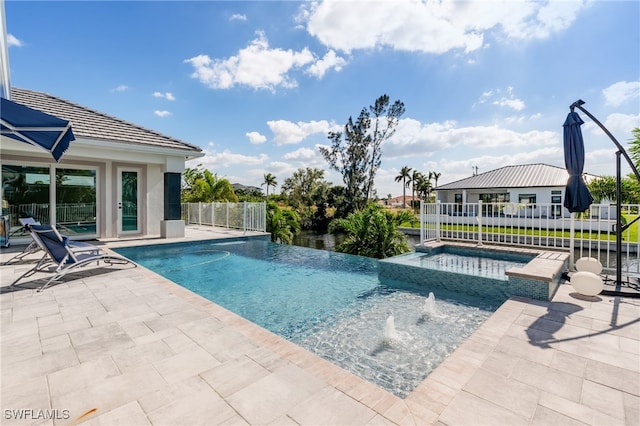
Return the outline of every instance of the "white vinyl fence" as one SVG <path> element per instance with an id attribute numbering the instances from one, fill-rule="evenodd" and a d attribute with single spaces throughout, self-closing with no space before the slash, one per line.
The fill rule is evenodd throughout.
<path id="1" fill-rule="evenodd" d="M 604 204 L 594 205 L 585 213 L 571 214 L 559 204 L 478 203 L 438 203 L 421 203 L 420 212 L 421 223 L 420 232 L 420 241 L 449 240 L 472 242 L 479 245 L 488 244 L 511 245 L 545 248 L 570 251 L 573 247 L 572 260 L 586 256 L 598 258 L 607 270 L 616 270 L 616 238 L 615 227 L 617 214 L 615 205 Z M 622 255 L 623 273 L 636 275 L 640 273 L 640 258 L 639 241 L 636 223 L 622 233 Z M 640 205 L 632 204 L 622 205 L 623 224 L 631 222 L 638 217 Z"/>
<path id="2" fill-rule="evenodd" d="M 234 203 L 218 202 L 211 203 L 182 203 L 182 218 L 186 224 L 208 225 L 230 229 L 241 229 L 244 231 L 255 231 L 266 232 L 266 203 L 262 202 L 251 203 L 251 202 Z"/>

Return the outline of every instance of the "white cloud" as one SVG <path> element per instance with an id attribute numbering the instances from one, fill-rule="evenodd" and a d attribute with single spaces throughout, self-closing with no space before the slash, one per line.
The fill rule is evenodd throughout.
<path id="1" fill-rule="evenodd" d="M 191 76 L 213 89 L 229 89 L 238 85 L 248 86 L 257 89 L 265 89 L 273 91 L 278 87 L 291 88 L 297 86 L 297 82 L 288 74 L 292 69 L 299 68 L 314 61 L 313 55 L 306 47 L 300 51 L 285 50 L 277 48 L 270 48 L 268 41 L 264 33 L 259 31 L 256 38 L 245 48 L 238 51 L 237 55 L 224 59 L 212 59 L 207 55 L 201 55 L 185 60 L 196 69 Z"/>
<path id="2" fill-rule="evenodd" d="M 267 138 L 258 132 L 252 131 L 254 132 L 247 132 L 246 135 L 248 138 L 251 144 L 260 144 L 265 142 Z"/>
<path id="3" fill-rule="evenodd" d="M 640 98 L 640 81 L 629 82 L 621 81 L 611 85 L 603 90 L 603 94 L 606 104 L 615 107 L 617 107 L 630 100 Z"/>
<path id="4" fill-rule="evenodd" d="M 234 153 L 228 150 L 225 150 L 221 152 L 217 152 L 213 150 L 205 150 L 205 156 L 194 160 L 198 163 L 202 163 L 205 167 L 212 171 L 236 165 L 251 166 L 264 164 L 268 160 L 268 156 L 265 154 L 261 154 L 257 156 L 250 156 Z"/>
<path id="5" fill-rule="evenodd" d="M 333 69 L 336 71 L 340 71 L 347 63 L 345 59 L 337 55 L 334 50 L 329 50 L 322 59 L 318 60 L 310 66 L 308 67 L 307 72 L 312 75 L 318 78 L 322 78 L 327 71 Z"/>
<path id="6" fill-rule="evenodd" d="M 166 110 L 156 110 L 155 109 L 154 114 L 160 117 L 164 117 L 171 116 L 172 114 L 172 113 Z"/>
<path id="7" fill-rule="evenodd" d="M 636 115 L 615 113 L 608 115 L 603 124 L 621 144 L 633 138 L 633 134 L 632 132 L 634 128 L 640 128 L 640 114 Z M 597 128 L 596 132 L 603 134 L 601 129 Z"/>
<path id="8" fill-rule="evenodd" d="M 476 104 L 484 104 L 489 102 L 493 105 L 510 108 L 516 111 L 522 111 L 525 107 L 525 102 L 515 96 L 513 87 L 510 86 L 505 89 L 496 89 L 483 92 L 479 98 Z"/>
<path id="9" fill-rule="evenodd" d="M 331 1 L 321 1 L 303 4 L 298 19 L 305 24 L 308 32 L 330 48 L 348 52 L 355 49 L 365 49 L 386 46 L 396 50 L 417 51 L 440 54 L 454 49 L 471 52 L 483 47 L 485 34 L 492 32 L 507 38 L 518 39 L 534 39 L 545 38 L 556 32 L 566 29 L 573 23 L 578 12 L 588 4 L 587 0 L 570 2 L 561 0 L 541 2 L 523 1 L 472 1 L 464 2 L 448 0 L 434 1 L 397 0 L 368 2 L 363 12 L 363 2 Z"/>
<path id="10" fill-rule="evenodd" d="M 21 47 L 24 45 L 23 42 L 11 34 L 7 34 L 7 46 L 10 47 Z"/>
<path id="11" fill-rule="evenodd" d="M 292 152 L 286 154 L 282 157 L 286 160 L 297 161 L 306 161 L 319 158 L 319 154 L 315 151 L 309 148 L 300 148 Z"/>
<path id="12" fill-rule="evenodd" d="M 128 86 L 124 85 L 120 85 L 115 88 L 111 89 L 111 92 L 123 92 L 128 90 Z"/>
<path id="13" fill-rule="evenodd" d="M 170 101 L 174 101 L 175 99 L 175 98 L 172 93 L 168 92 L 163 93 L 161 92 L 157 92 L 157 91 L 153 93 L 153 96 L 158 98 L 162 98 L 166 99 Z"/>
<path id="14" fill-rule="evenodd" d="M 538 131 L 518 132 L 497 126 L 481 126 L 457 127 L 456 121 L 447 121 L 440 123 L 423 124 L 413 119 L 401 119 L 398 124 L 396 134 L 384 144 L 384 154 L 386 158 L 391 158 L 421 155 L 431 155 L 449 148 L 462 145 L 472 148 L 500 148 L 554 145 L 560 145 L 559 133 L 548 131 Z"/>
<path id="15" fill-rule="evenodd" d="M 234 14 L 230 16 L 229 20 L 232 21 L 247 21 L 247 16 L 243 14 Z"/>
<path id="16" fill-rule="evenodd" d="M 517 111 L 520 111 L 525 108 L 525 102 L 519 99 L 512 99 L 504 98 L 504 97 L 500 99 L 493 102 L 494 105 L 501 106 L 505 106 L 513 109 Z"/>
<path id="17" fill-rule="evenodd" d="M 300 142 L 310 135 L 317 133 L 327 133 L 331 128 L 329 122 L 325 120 L 295 123 L 285 120 L 273 120 L 266 123 L 274 134 L 274 140 L 277 145 L 291 144 L 295 144 Z"/>

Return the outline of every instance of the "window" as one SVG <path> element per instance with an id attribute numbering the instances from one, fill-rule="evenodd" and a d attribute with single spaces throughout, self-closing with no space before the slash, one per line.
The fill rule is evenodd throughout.
<path id="1" fill-rule="evenodd" d="M 96 170 L 74 169 L 56 169 L 56 225 L 68 235 L 77 234 L 96 234 Z"/>
<path id="2" fill-rule="evenodd" d="M 31 216 L 36 220 L 44 224 L 50 224 L 50 171 L 48 167 L 41 167 L 10 165 L 4 164 L 2 168 L 2 215 L 9 216 L 10 230 L 12 237 L 27 236 L 19 233 L 20 226 L 18 218 Z"/>
<path id="3" fill-rule="evenodd" d="M 552 195 L 551 199 L 552 204 L 551 209 L 551 213 L 552 217 L 558 217 L 562 216 L 562 212 L 561 197 L 560 195 Z M 556 193 L 561 191 L 552 191 L 552 194 Z"/>
<path id="4" fill-rule="evenodd" d="M 522 204 L 535 204 L 537 199 L 535 194 L 519 194 L 519 203 Z"/>
<path id="5" fill-rule="evenodd" d="M 483 193 L 479 194 L 479 198 L 482 202 L 491 203 L 509 202 L 510 200 L 510 194 L 508 193 L 488 193 L 482 194 Z"/>
<path id="6" fill-rule="evenodd" d="M 96 206 L 97 202 L 96 181 L 97 173 L 95 169 L 82 169 L 58 168 L 46 166 L 29 166 L 2 164 L 2 215 L 9 216 L 11 237 L 13 238 L 29 236 L 22 231 L 18 221 L 22 217 L 31 217 L 43 224 L 55 223 L 64 235 L 89 234 L 96 235 Z"/>

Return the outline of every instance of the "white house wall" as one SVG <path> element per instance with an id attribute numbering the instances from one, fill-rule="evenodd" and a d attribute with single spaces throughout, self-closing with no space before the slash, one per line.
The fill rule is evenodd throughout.
<path id="1" fill-rule="evenodd" d="M 147 222 L 147 234 L 158 235 L 160 234 L 160 224 L 164 219 L 164 167 L 157 165 L 149 165 L 147 169 L 147 175 L 146 190 L 147 196 L 146 205 L 148 221 Z"/>
<path id="2" fill-rule="evenodd" d="M 104 141 L 87 140 L 81 138 L 74 141 L 59 163 L 55 163 L 47 153 L 29 145 L 3 136 L 0 141 L 0 157 L 3 164 L 64 167 L 65 165 L 96 168 L 97 185 L 96 189 L 97 207 L 97 237 L 102 238 L 118 238 L 117 221 L 117 201 L 118 167 L 129 167 L 142 169 L 140 202 L 141 214 L 140 232 L 145 235 L 161 235 L 161 223 L 164 219 L 164 172 L 182 173 L 188 153 L 175 149 L 157 148 Z M 197 152 L 194 156 L 199 156 Z"/>
<path id="3" fill-rule="evenodd" d="M 463 202 L 470 203 L 475 203 L 479 201 L 480 194 L 494 193 L 499 194 L 508 193 L 510 198 L 510 202 L 514 203 L 518 203 L 520 195 L 536 195 L 536 203 L 551 203 L 553 195 L 560 195 L 563 203 L 564 199 L 565 186 L 560 187 L 540 187 L 522 188 L 500 189 L 478 189 L 456 190 L 438 190 L 437 195 L 437 199 L 444 203 L 455 203 L 455 194 L 463 194 Z M 560 194 L 553 194 L 552 191 L 560 191 Z"/>

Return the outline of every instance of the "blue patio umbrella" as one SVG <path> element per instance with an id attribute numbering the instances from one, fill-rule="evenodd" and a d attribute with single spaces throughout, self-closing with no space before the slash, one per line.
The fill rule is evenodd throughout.
<path id="1" fill-rule="evenodd" d="M 564 206 L 571 212 L 582 212 L 588 209 L 593 201 L 593 198 L 590 193 L 582 176 L 583 172 L 585 156 L 583 136 L 580 127 L 584 122 L 576 112 L 571 111 L 563 125 L 564 129 L 564 151 L 565 165 L 569 175 L 565 192 Z"/>
<path id="2" fill-rule="evenodd" d="M 4 98 L 0 98 L 1 102 L 0 107 L 1 135 L 9 137 L 27 143 L 49 152 L 57 162 L 68 148 L 71 141 L 75 140 L 70 122 L 31 108 Z"/>

